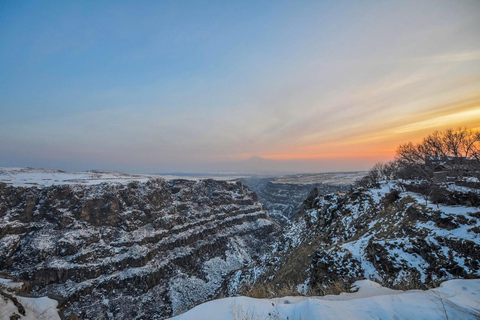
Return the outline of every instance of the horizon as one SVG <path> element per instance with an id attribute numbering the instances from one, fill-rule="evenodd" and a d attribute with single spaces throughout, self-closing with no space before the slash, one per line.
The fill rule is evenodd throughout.
<path id="1" fill-rule="evenodd" d="M 290 168 L 281 166 L 281 163 L 275 160 L 270 160 L 257 156 L 253 156 L 248 159 L 235 162 L 225 163 L 224 162 L 225 168 L 220 170 L 200 171 L 168 171 L 132 172 L 115 170 L 92 168 L 80 170 L 65 170 L 53 167 L 26 167 L 0 166 L 0 169 L 8 169 L 6 170 L 19 169 L 48 170 L 66 172 L 104 172 L 145 175 L 149 175 L 194 176 L 204 177 L 211 176 L 247 176 L 252 177 L 256 176 L 261 177 L 274 177 L 287 176 L 310 175 L 327 174 L 368 172 L 368 170 L 348 170 L 326 171 L 309 171 L 297 170 Z M 257 160 L 277 162 L 280 167 L 273 170 L 263 169 L 257 169 L 249 167 L 241 167 L 253 159 Z"/>
<path id="2" fill-rule="evenodd" d="M 333 2 L 184 2 L 92 2 L 72 3 L 52 1 L 3 1 L 0 5 L 0 36 L 4 42 L 0 50 L 0 167 L 30 167 L 71 171 L 108 170 L 129 173 L 163 172 L 192 173 L 220 172 L 240 166 L 256 155 L 264 160 L 256 168 L 283 169 L 292 174 L 367 171 L 376 163 L 392 160 L 399 144 L 418 141 L 432 131 L 465 126 L 475 130 L 480 129 L 480 1 L 366 2 L 343 1 Z"/>

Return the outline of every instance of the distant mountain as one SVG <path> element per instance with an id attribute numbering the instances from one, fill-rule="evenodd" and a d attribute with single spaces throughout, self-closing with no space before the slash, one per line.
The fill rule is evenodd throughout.
<path id="1" fill-rule="evenodd" d="M 291 172 L 282 162 L 274 160 L 264 158 L 256 155 L 244 160 L 228 162 L 217 163 L 215 166 L 215 171 L 220 171 L 232 173 L 243 174 L 256 174 L 277 175 L 291 173 Z"/>
<path id="2" fill-rule="evenodd" d="M 239 170 L 246 172 L 267 173 L 276 173 L 284 171 L 282 168 L 281 164 L 274 160 L 266 159 L 259 156 L 253 156 L 249 158 L 238 163 Z"/>
<path id="3" fill-rule="evenodd" d="M 244 160 L 245 163 L 260 164 L 264 164 L 270 162 L 274 162 L 276 161 L 266 159 L 261 157 L 262 156 L 256 156 L 256 155 Z"/>

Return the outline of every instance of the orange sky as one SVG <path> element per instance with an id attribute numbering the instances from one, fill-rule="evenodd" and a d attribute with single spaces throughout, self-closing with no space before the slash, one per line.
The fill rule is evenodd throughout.
<path id="1" fill-rule="evenodd" d="M 403 118 L 390 119 L 384 123 L 369 123 L 356 134 L 333 136 L 331 141 L 318 144 L 306 144 L 283 149 L 281 153 L 274 153 L 262 156 L 265 158 L 275 160 L 294 160 L 298 161 L 305 160 L 336 159 L 356 159 L 360 158 L 369 159 L 373 162 L 382 161 L 393 159 L 397 146 L 410 141 L 417 142 L 427 135 L 437 130 L 441 130 L 463 126 L 473 129 L 480 130 L 480 96 L 479 99 L 471 99 L 464 101 L 442 105 L 424 112 L 409 114 Z"/>

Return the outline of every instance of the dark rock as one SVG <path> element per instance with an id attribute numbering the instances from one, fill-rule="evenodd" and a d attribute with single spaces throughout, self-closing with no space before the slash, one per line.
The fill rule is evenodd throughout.
<path id="1" fill-rule="evenodd" d="M 66 317 L 88 319 L 102 317 L 106 319 L 158 318 L 170 316 L 177 305 L 182 304 L 182 296 L 171 296 L 169 289 L 179 275 L 195 284 L 196 279 L 209 288 L 204 294 L 199 294 L 194 302 L 184 301 L 185 307 L 213 298 L 217 295 L 232 268 L 241 268 L 256 261 L 266 248 L 277 228 L 258 202 L 255 194 L 241 183 L 209 180 L 198 181 L 153 179 L 143 183 L 135 182 L 124 184 L 106 183 L 88 186 L 74 185 L 62 185 L 39 188 L 23 188 L 0 184 L 0 271 L 28 281 L 33 293 L 59 296 L 63 301 L 62 306 Z M 218 275 L 213 267 L 215 263 L 224 272 Z M 217 277 L 211 284 L 208 277 Z M 135 311 L 127 306 L 135 306 Z"/>

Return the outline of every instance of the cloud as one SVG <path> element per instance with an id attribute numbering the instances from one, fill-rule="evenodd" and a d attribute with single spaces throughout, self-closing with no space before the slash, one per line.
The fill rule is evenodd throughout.
<path id="1" fill-rule="evenodd" d="M 416 62 L 435 63 L 440 64 L 438 63 L 442 63 L 463 62 L 476 61 L 480 60 L 480 51 L 472 51 L 468 52 L 463 52 L 446 54 L 431 56 L 416 58 L 408 60 L 410 62 Z"/>

